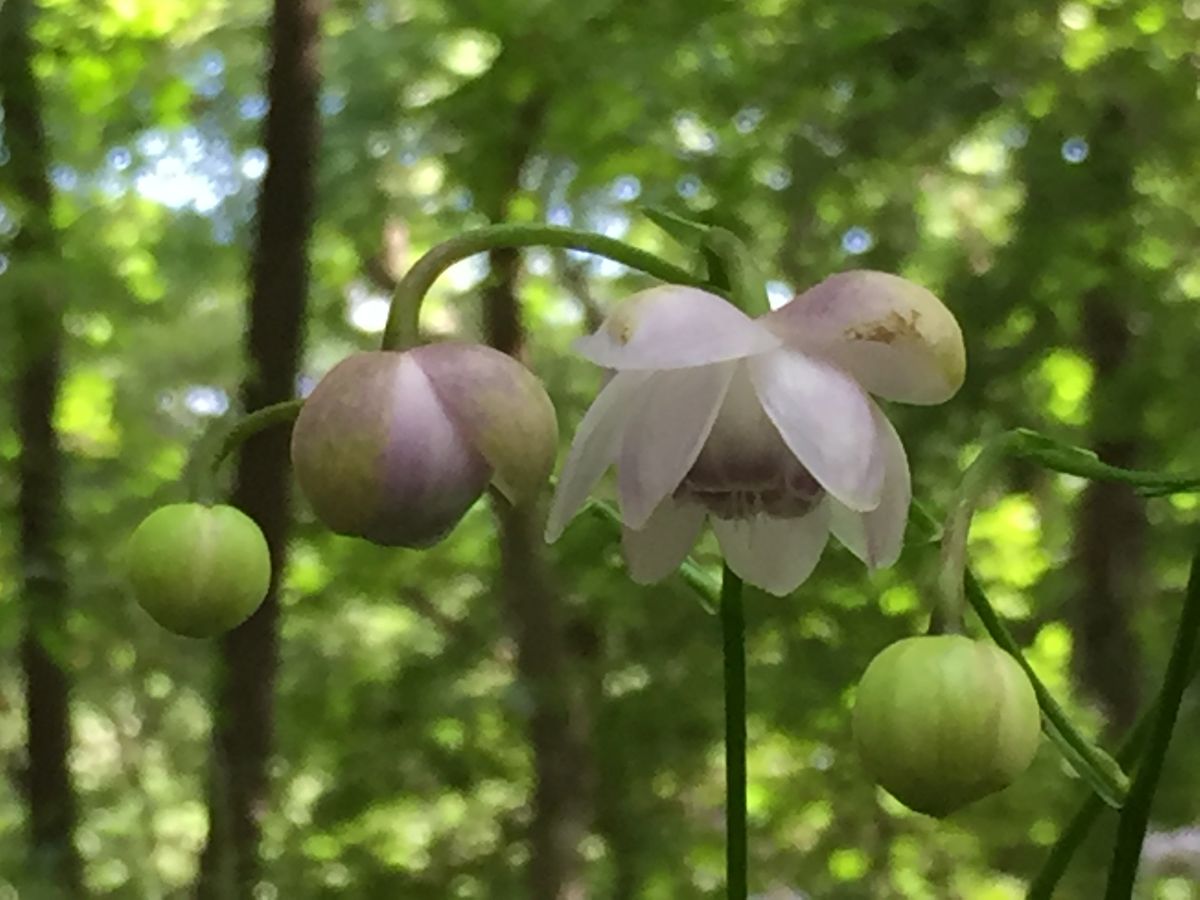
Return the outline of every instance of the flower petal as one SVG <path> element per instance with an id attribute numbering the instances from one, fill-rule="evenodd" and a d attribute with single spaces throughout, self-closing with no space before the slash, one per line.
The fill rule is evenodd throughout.
<path id="1" fill-rule="evenodd" d="M 777 596 L 784 596 L 794 591 L 813 571 L 827 542 L 829 531 L 829 504 L 823 501 L 802 518 L 778 519 L 759 514 L 750 519 L 729 520 L 713 518 L 713 528 L 726 561 L 732 570 L 747 582 L 755 585 Z"/>
<path id="2" fill-rule="evenodd" d="M 952 397 L 964 381 L 966 364 L 962 333 L 952 313 L 937 297 L 921 286 L 889 273 L 861 270 L 832 275 L 761 320 L 790 346 L 822 355 L 851 373 L 868 391 L 886 399 L 915 404 L 938 404 Z"/>
<path id="3" fill-rule="evenodd" d="M 660 503 L 641 529 L 635 530 L 625 526 L 622 535 L 622 544 L 630 576 L 638 584 L 650 584 L 661 580 L 672 574 L 680 565 L 694 544 L 703 526 L 707 511 L 699 504 L 676 501 L 668 497 Z"/>
<path id="4" fill-rule="evenodd" d="M 670 369 L 691 367 L 742 358 L 780 346 L 780 339 L 723 298 L 697 288 L 669 285 L 640 292 L 622 302 L 594 334 L 577 340 L 573 347 L 579 354 L 599 365 L 614 369 Z"/>
<path id="5" fill-rule="evenodd" d="M 911 500 L 911 476 L 904 447 L 895 428 L 879 408 L 872 404 L 884 466 L 884 482 L 879 506 L 868 512 L 856 512 L 833 500 L 831 510 L 831 530 L 840 542 L 872 570 L 889 567 L 895 563 L 901 553 Z"/>
<path id="6" fill-rule="evenodd" d="M 555 408 L 538 378 L 514 358 L 485 345 L 447 342 L 423 345 L 410 351 L 409 356 L 421 367 L 450 416 L 494 470 L 493 480 L 499 490 L 512 502 L 519 503 L 539 494 L 553 468 L 559 444 Z"/>
<path id="7" fill-rule="evenodd" d="M 625 431 L 618 462 L 618 484 L 623 522 L 631 528 L 641 529 L 661 501 L 677 487 L 697 458 L 712 428 L 738 364 L 724 363 L 714 365 L 654 373 L 644 385 L 637 412 L 631 417 Z"/>
<path id="8" fill-rule="evenodd" d="M 555 542 L 586 500 L 588 494 L 604 472 L 617 456 L 627 423 L 637 409 L 639 395 L 651 373 L 631 372 L 617 374 L 601 391 L 579 425 L 560 475 L 548 515 L 545 536 L 547 542 Z"/>
<path id="9" fill-rule="evenodd" d="M 878 437 L 869 398 L 852 378 L 834 365 L 794 350 L 782 349 L 748 360 L 750 375 L 760 402 L 788 447 L 821 485 L 835 498 L 856 511 L 872 509 L 879 503 L 883 472 L 881 455 L 876 451 Z"/>

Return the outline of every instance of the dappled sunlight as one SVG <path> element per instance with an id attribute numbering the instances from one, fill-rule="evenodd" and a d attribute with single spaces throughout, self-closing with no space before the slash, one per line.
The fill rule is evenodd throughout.
<path id="1" fill-rule="evenodd" d="M 552 548 L 543 543 L 552 496 L 589 405 L 617 377 L 657 368 L 669 350 L 684 360 L 724 327 L 697 328 L 695 309 L 670 324 L 670 341 L 624 370 L 636 332 L 617 321 L 596 366 L 579 361 L 576 340 L 596 331 L 622 299 L 666 282 L 702 285 L 739 308 L 787 305 L 835 272 L 897 273 L 937 297 L 966 347 L 947 369 L 962 389 L 943 406 L 867 401 L 860 385 L 830 400 L 837 373 L 859 370 L 853 353 L 828 363 L 819 414 L 801 425 L 763 421 L 795 443 L 843 423 L 861 393 L 872 423 L 801 471 L 850 472 L 855 515 L 874 513 L 876 411 L 893 424 L 921 514 L 895 515 L 886 555 L 867 537 L 842 526 L 800 588 L 744 593 L 750 895 L 757 900 L 1018 900 L 1028 891 L 1088 789 L 1109 790 L 1104 774 L 1042 737 L 1031 765 L 1009 785 L 942 820 L 914 812 L 871 781 L 850 722 L 873 657 L 904 639 L 963 624 L 973 642 L 995 625 L 970 612 L 955 622 L 946 514 L 963 498 L 962 475 L 998 435 L 1026 427 L 1044 436 L 998 460 L 971 501 L 965 561 L 1002 624 L 1081 737 L 1112 754 L 1164 679 L 1184 606 L 1198 495 L 1134 478 L 1097 490 L 1099 460 L 1135 470 L 1196 472 L 1194 336 L 1200 332 L 1199 3 L 868 4 L 752 0 L 744 4 L 369 0 L 324 5 L 197 3 L 194 0 L 0 0 L 0 899 L 51 896 L 78 856 L 80 883 L 57 892 L 156 898 L 195 894 L 220 865 L 248 866 L 240 893 L 258 898 L 720 898 L 727 894 L 727 773 L 719 544 L 711 532 L 694 541 L 685 578 L 670 566 L 652 586 L 634 582 L 627 551 L 648 521 L 627 518 L 682 454 L 658 457 L 695 415 L 696 394 L 668 394 L 651 408 L 648 382 L 628 388 L 621 427 L 602 428 L 593 451 L 618 464 Z M 210 455 L 237 424 L 264 406 L 306 399 L 313 410 L 320 381 L 345 357 L 418 340 L 510 349 L 557 417 L 536 453 L 504 378 L 485 378 L 469 391 L 463 365 L 446 365 L 436 401 L 446 408 L 438 443 L 428 419 L 381 392 L 363 421 L 324 432 L 330 454 L 386 423 L 349 470 L 364 466 L 362 497 L 300 479 L 284 416 L 219 466 Z M 1197 896 L 1196 777 L 1187 748 L 1200 736 L 1200 717 L 1189 693 L 1151 807 L 1139 892 L 1157 900 Z M 131 552 L 130 534 L 156 507 L 242 504 L 277 588 L 245 627 L 185 639 L 155 623 L 208 624 L 248 581 L 202 529 Z M 875 293 L 849 292 L 787 333 L 787 353 L 808 354 L 825 329 L 868 354 L 864 368 L 882 398 L 913 374 L 903 341 L 929 327 L 931 306 L 851 312 Z M 419 336 L 388 328 L 393 297 L 410 303 L 413 265 L 449 239 L 502 222 L 620 242 L 655 258 L 523 244 L 512 257 L 497 243 L 437 273 L 420 316 Z M 1113 857 L 1115 813 L 1104 807 L 1054 896 L 1099 897 Z M 357 511 L 378 500 L 408 550 L 329 533 L 331 505 Z M 794 560 L 796 547 L 746 538 L 751 575 Z M 436 476 L 478 474 L 441 517 Z M 683 505 L 698 455 L 654 498 Z M 721 471 L 723 491 L 765 497 L 756 476 Z M 810 372 L 781 387 L 777 419 L 792 415 Z M 313 15 L 314 31 L 270 29 L 271 16 Z M 505 475 L 538 469 L 513 510 Z M 49 710 L 51 739 L 33 739 L 30 714 Z M 735 450 L 749 445 L 751 428 L 724 423 Z M 784 516 L 778 534 L 793 537 L 802 518 Z"/>

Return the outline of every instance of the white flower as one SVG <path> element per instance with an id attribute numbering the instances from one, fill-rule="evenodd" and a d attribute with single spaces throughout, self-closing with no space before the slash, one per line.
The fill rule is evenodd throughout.
<path id="1" fill-rule="evenodd" d="M 964 380 L 965 357 L 959 325 L 945 306 L 924 288 L 893 275 L 857 270 L 832 276 L 775 311 L 754 320 L 717 295 L 690 287 L 666 286 L 639 293 L 621 304 L 596 332 L 575 344 L 582 356 L 615 372 L 581 422 L 558 483 L 546 529 L 547 541 L 556 541 L 610 464 L 616 464 L 625 556 L 633 579 L 646 584 L 666 578 L 682 562 L 709 518 L 728 565 L 745 580 L 779 596 L 790 593 L 812 573 L 831 532 L 870 568 L 891 566 L 900 552 L 911 496 L 909 465 L 897 432 L 867 393 L 907 403 L 932 404 L 949 400 Z"/>

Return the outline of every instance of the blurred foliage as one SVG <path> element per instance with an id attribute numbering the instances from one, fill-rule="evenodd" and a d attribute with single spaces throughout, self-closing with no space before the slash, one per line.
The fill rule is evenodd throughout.
<path id="1" fill-rule="evenodd" d="M 963 322 L 971 361 L 967 387 L 947 407 L 891 409 L 910 454 L 918 497 L 940 508 L 983 434 L 1022 424 L 1080 443 L 1115 434 L 1135 442 L 1140 466 L 1196 468 L 1194 340 L 1200 326 L 1198 2 L 1114 2 L 727 0 L 651 4 L 629 0 L 331 0 L 322 62 L 324 134 L 305 387 L 348 351 L 376 341 L 386 307 L 380 272 L 401 273 L 423 249 L 505 207 L 511 220 L 574 223 L 667 252 L 681 252 L 636 210 L 653 203 L 734 226 L 759 252 L 776 298 L 850 266 L 892 269 L 937 289 Z M 145 898 L 185 896 L 202 844 L 213 647 L 165 634 L 134 606 L 120 583 L 122 539 L 154 504 L 179 499 L 187 448 L 217 419 L 234 415 L 251 216 L 265 162 L 259 139 L 267 5 L 165 0 L 46 0 L 37 29 L 66 266 L 53 274 L 68 294 L 69 367 L 56 419 L 69 455 L 71 617 L 64 655 L 74 680 L 75 772 L 84 815 L 77 840 L 97 895 Z M 494 523 L 481 504 L 442 546 L 425 553 L 388 551 L 325 533 L 301 504 L 285 591 L 273 806 L 265 813 L 266 897 L 521 898 L 531 772 L 523 721 L 528 709 L 494 587 Z M 913 545 L 895 569 L 872 576 L 832 547 L 814 579 L 786 603 L 755 593 L 748 597 L 752 888 L 768 897 L 1017 899 L 1083 790 L 1048 746 L 1014 787 L 940 823 L 905 811 L 867 782 L 850 748 L 847 716 L 857 676 L 881 646 L 925 627 L 933 550 Z M 576 661 L 588 687 L 595 824 L 582 849 L 594 897 L 719 897 L 723 870 L 720 660 L 717 627 L 677 580 L 649 590 L 631 585 L 604 524 L 582 516 L 551 551 L 570 621 L 596 640 Z M 1082 722 L 1105 734 L 1104 710 L 1071 673 L 1079 574 L 1071 559 L 1079 480 L 1013 468 L 975 524 L 971 560 L 1043 677 Z M 564 445 L 601 378 L 568 351 L 589 315 L 645 280 L 601 260 L 536 251 L 527 254 L 520 295 L 534 334 L 530 360 L 559 404 Z M 1152 536 L 1131 604 L 1145 664 L 1110 663 L 1148 695 L 1158 682 L 1178 610 L 1197 501 L 1184 497 L 1147 504 Z M 0 749 L 14 785 L 23 753 L 12 540 L 0 545 Z M 1188 699 L 1153 822 L 1164 833 L 1195 822 L 1200 776 L 1192 761 L 1200 710 Z M 437 287 L 424 324 L 433 332 L 479 333 L 481 261 L 461 262 Z M 1118 311 L 1130 341 L 1119 371 L 1099 386 L 1081 320 L 1097 291 Z M 22 874 L 23 810 L 16 790 L 0 792 L 0 895 L 41 896 Z M 1144 882 L 1145 898 L 1200 898 L 1200 854 L 1166 853 Z M 1098 897 L 1112 836 L 1109 815 L 1073 865 L 1061 897 Z M 0 144 L 0 297 L 22 211 L 5 180 Z M 0 404 L 0 501 L 12 517 L 12 410 Z"/>

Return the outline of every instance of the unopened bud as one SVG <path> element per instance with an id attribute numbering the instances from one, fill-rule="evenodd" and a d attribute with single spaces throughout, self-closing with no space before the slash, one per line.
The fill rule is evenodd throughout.
<path id="1" fill-rule="evenodd" d="M 212 637 L 243 623 L 259 606 L 267 594 L 270 578 L 269 552 L 264 536 L 254 521 L 232 506 L 187 503 L 164 506 L 149 515 L 134 532 L 127 547 L 126 566 L 128 578 L 139 605 L 163 628 L 188 637 Z"/>
<path id="2" fill-rule="evenodd" d="M 997 646 L 956 635 L 906 638 L 886 648 L 870 663 L 858 687 L 853 716 L 854 738 L 867 769 L 880 785 L 913 810 L 941 817 L 1011 784 L 1030 764 L 1038 746 L 1040 726 L 1039 706 L 1030 681 L 1016 661 Z"/>
<path id="3" fill-rule="evenodd" d="M 404 352 L 383 351 L 354 354 L 334 367 L 307 398 L 293 430 L 291 455 L 298 482 L 320 521 L 337 533 L 362 537 L 385 546 L 427 547 L 450 532 L 491 481 L 513 503 L 532 498 L 549 476 L 557 447 L 557 428 L 553 406 L 537 378 L 513 358 L 486 346 L 461 343 L 424 345 Z"/>

